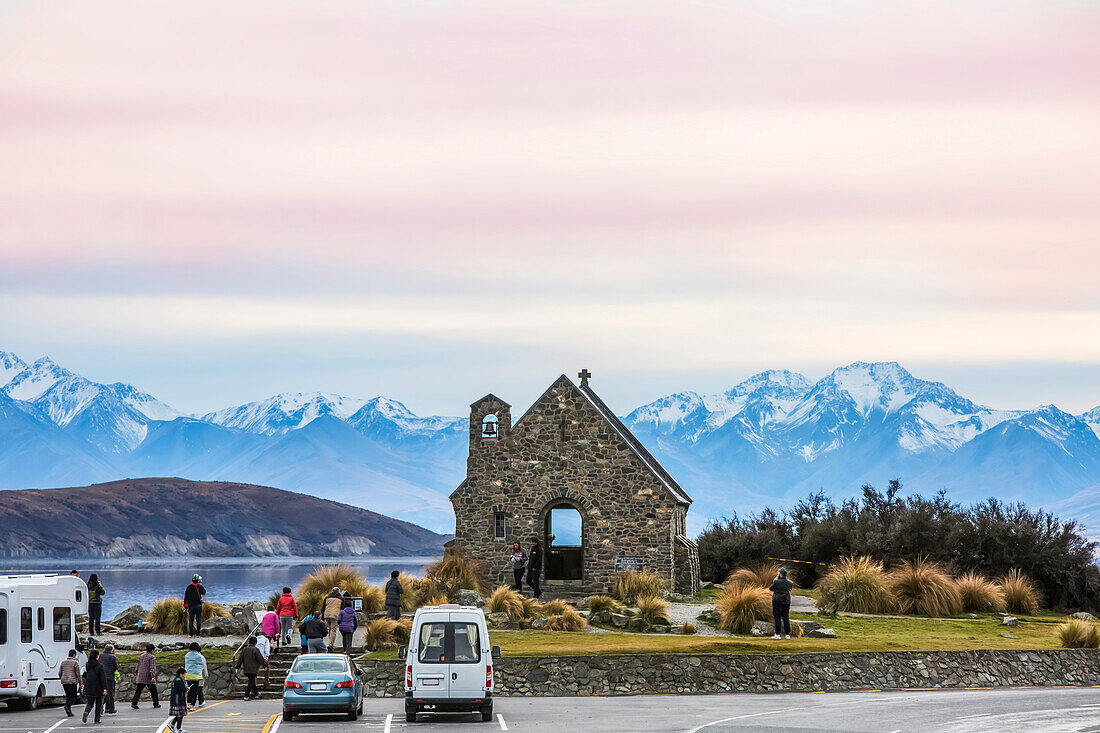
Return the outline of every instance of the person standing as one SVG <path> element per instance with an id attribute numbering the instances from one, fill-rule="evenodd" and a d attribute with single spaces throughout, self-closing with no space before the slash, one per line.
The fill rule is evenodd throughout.
<path id="1" fill-rule="evenodd" d="M 299 619 L 299 612 L 290 587 L 284 587 L 282 594 L 277 603 L 276 609 L 280 622 L 280 627 L 283 643 L 289 645 L 292 639 L 292 635 L 293 623 Z"/>
<path id="2" fill-rule="evenodd" d="M 327 633 L 327 624 L 319 617 L 320 610 L 305 620 L 300 627 L 301 636 L 306 646 L 306 653 L 326 653 L 328 649 L 325 642 L 325 637 Z"/>
<path id="3" fill-rule="evenodd" d="M 335 646 L 335 642 L 339 631 L 338 626 L 338 619 L 343 603 L 343 599 L 339 587 L 333 587 L 328 595 L 324 599 L 322 607 L 322 616 L 327 627 L 328 636 L 327 641 L 327 647 L 331 648 Z"/>
<path id="4" fill-rule="evenodd" d="M 270 687 L 270 665 L 271 643 L 269 639 L 265 634 L 261 633 L 256 638 L 256 647 L 260 652 L 264 659 L 265 683 L 265 688 Z"/>
<path id="5" fill-rule="evenodd" d="M 156 684 L 157 667 L 154 652 L 155 646 L 151 643 L 146 645 L 146 650 L 139 657 L 135 678 L 135 691 L 131 703 L 132 709 L 137 709 L 140 696 L 144 688 L 148 688 L 150 692 L 154 709 L 160 707 L 159 699 Z"/>
<path id="6" fill-rule="evenodd" d="M 386 617 L 395 620 L 400 620 L 401 617 L 402 595 L 404 591 L 399 579 L 400 574 L 398 570 L 393 570 L 390 577 L 385 586 L 385 595 Z"/>
<path id="7" fill-rule="evenodd" d="M 267 605 L 267 611 L 261 620 L 261 631 L 274 645 L 277 650 L 280 640 L 280 623 L 279 616 L 276 614 L 273 606 Z"/>
<path id="8" fill-rule="evenodd" d="M 247 680 L 247 684 L 243 700 L 259 699 L 260 695 L 256 685 L 256 678 L 260 669 L 264 667 L 266 663 L 262 655 L 256 646 L 256 637 L 249 637 L 247 645 L 242 651 L 236 663 L 237 669 L 243 673 Z"/>
<path id="9" fill-rule="evenodd" d="M 89 634 L 97 636 L 101 634 L 102 598 L 105 593 L 105 589 L 99 580 L 97 573 L 92 573 L 89 577 L 87 584 L 88 590 L 88 602 Z"/>
<path id="10" fill-rule="evenodd" d="M 191 582 L 186 588 L 183 600 L 187 615 L 188 631 L 189 637 L 201 635 L 202 625 L 203 597 L 206 593 L 200 574 L 194 574 Z"/>
<path id="11" fill-rule="evenodd" d="M 344 605 L 339 615 L 338 624 L 342 638 L 343 650 L 346 655 L 351 653 L 354 632 L 357 627 L 357 616 L 350 599 L 344 599 Z"/>
<path id="12" fill-rule="evenodd" d="M 537 599 L 541 596 L 540 582 L 540 578 L 542 570 L 542 551 L 540 540 L 536 537 L 532 537 L 530 541 L 530 547 L 527 564 L 527 582 L 533 593 L 533 597 Z"/>
<path id="13" fill-rule="evenodd" d="M 522 592 L 522 583 L 526 568 L 528 557 L 526 553 L 522 550 L 520 542 L 517 541 L 512 543 L 512 552 L 509 558 L 513 571 L 514 583 L 514 587 L 517 592 Z"/>
<path id="14" fill-rule="evenodd" d="M 59 666 L 59 677 L 65 692 L 65 700 L 64 707 L 67 717 L 73 717 L 72 705 L 76 704 L 79 698 L 79 689 L 81 678 L 81 674 L 77 658 L 77 651 L 74 649 L 69 651 L 67 659 L 63 660 Z"/>
<path id="15" fill-rule="evenodd" d="M 99 658 L 107 677 L 107 684 L 104 704 L 106 716 L 114 716 L 117 712 L 115 705 L 115 693 L 116 685 L 120 677 L 120 666 L 117 658 L 114 653 L 115 647 L 111 644 L 107 644 Z"/>
<path id="16" fill-rule="evenodd" d="M 170 687 L 170 700 L 169 715 L 173 717 L 168 728 L 175 733 L 185 733 L 182 728 L 182 720 L 187 714 L 187 705 L 186 701 L 187 687 L 184 677 L 186 673 L 184 667 L 180 667 L 176 671 Z"/>
<path id="17" fill-rule="evenodd" d="M 98 658 L 99 652 L 93 649 L 88 651 L 88 660 L 85 670 L 84 693 L 86 700 L 86 704 L 82 719 L 83 723 L 87 723 L 89 715 L 94 709 L 94 722 L 98 724 L 101 720 L 103 711 L 103 701 L 107 683 L 106 674 Z"/>
<path id="18" fill-rule="evenodd" d="M 189 652 L 184 656 L 185 681 L 187 685 L 187 704 L 192 707 L 201 707 L 205 704 L 204 691 L 204 682 L 209 672 L 206 659 L 202 654 L 198 642 L 192 642 L 189 647 Z"/>
<path id="19" fill-rule="evenodd" d="M 771 639 L 780 639 L 782 634 L 786 639 L 790 639 L 790 623 L 789 616 L 791 601 L 791 592 L 794 583 L 787 578 L 788 572 L 786 568 L 781 567 L 776 577 L 772 582 L 769 589 L 773 594 L 772 605 L 775 633 Z"/>

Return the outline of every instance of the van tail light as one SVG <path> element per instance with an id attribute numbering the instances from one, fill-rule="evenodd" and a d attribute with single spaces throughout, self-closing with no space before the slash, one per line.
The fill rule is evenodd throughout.
<path id="1" fill-rule="evenodd" d="M 412 689 L 413 685 L 413 669 L 412 665 L 408 665 L 406 671 L 406 688 Z"/>
<path id="2" fill-rule="evenodd" d="M 4 680 L 0 682 L 0 688 L 17 688 L 18 684 L 17 680 Z"/>
<path id="3" fill-rule="evenodd" d="M 291 680 L 286 680 L 284 683 L 284 689 L 302 689 L 302 684 L 298 683 Z"/>
<path id="4" fill-rule="evenodd" d="M 342 689 L 353 688 L 354 682 L 350 679 L 335 683 L 334 688 L 338 689 Z"/>
<path id="5" fill-rule="evenodd" d="M 486 674 L 485 685 L 486 689 L 491 689 L 493 684 L 493 669 L 492 665 L 486 665 Z"/>

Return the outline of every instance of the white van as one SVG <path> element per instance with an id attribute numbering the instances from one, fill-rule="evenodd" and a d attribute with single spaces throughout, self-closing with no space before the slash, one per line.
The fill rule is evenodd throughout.
<path id="1" fill-rule="evenodd" d="M 46 698 L 65 696 L 59 677 L 59 666 L 70 650 L 78 647 L 75 625 L 76 615 L 87 613 L 87 587 L 84 581 L 74 576 L 52 574 L 0 576 L 0 701 L 6 702 L 9 708 L 33 709 Z M 82 668 L 85 662 L 84 654 L 77 654 Z"/>
<path id="2" fill-rule="evenodd" d="M 499 646 L 490 647 L 488 630 L 484 613 L 476 607 L 446 604 L 419 608 L 414 616 L 408 649 L 400 647 L 399 658 L 406 660 L 405 695 L 406 720 L 414 723 L 418 712 L 480 712 L 483 721 L 493 720 L 493 688 L 494 660 L 501 658 Z"/>

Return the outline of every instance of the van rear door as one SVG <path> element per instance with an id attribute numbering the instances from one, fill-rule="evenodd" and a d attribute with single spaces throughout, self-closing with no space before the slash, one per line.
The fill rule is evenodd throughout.
<path id="1" fill-rule="evenodd" d="M 436 614 L 420 622 L 416 647 L 416 659 L 412 660 L 414 693 L 415 698 L 445 698 L 450 696 L 450 685 L 448 641 L 448 623 L 446 614 Z"/>
<path id="2" fill-rule="evenodd" d="M 483 639 L 479 621 L 479 614 L 452 612 L 450 616 L 450 630 L 453 641 L 453 654 L 449 670 L 452 698 L 482 698 L 485 693 L 486 663 L 482 648 L 488 640 Z"/>

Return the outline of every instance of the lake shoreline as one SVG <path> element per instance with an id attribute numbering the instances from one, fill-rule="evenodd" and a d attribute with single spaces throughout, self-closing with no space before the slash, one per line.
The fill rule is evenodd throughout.
<path id="1" fill-rule="evenodd" d="M 93 556 L 83 557 L 33 558 L 0 558 L 0 569 L 8 565 L 24 568 L 55 565 L 93 565 L 104 568 L 147 567 L 169 566 L 174 567 L 185 567 L 194 565 L 215 566 L 273 566 L 315 564 L 333 564 L 346 563 L 355 565 L 393 563 L 428 563 L 439 559 L 441 555 L 418 556 L 381 556 L 375 555 L 353 556 L 325 556 L 311 557 L 305 556 L 249 557 L 204 557 L 200 556 L 172 557 L 108 558 Z M 6 570 L 0 570 L 3 574 L 13 574 Z"/>

